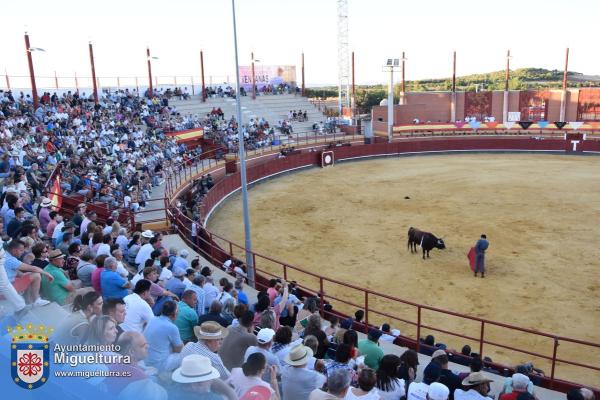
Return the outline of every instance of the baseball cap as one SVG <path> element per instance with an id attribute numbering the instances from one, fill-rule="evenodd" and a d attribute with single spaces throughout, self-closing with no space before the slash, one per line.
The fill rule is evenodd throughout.
<path id="1" fill-rule="evenodd" d="M 268 328 L 263 328 L 258 332 L 257 337 L 257 341 L 262 344 L 264 344 L 270 342 L 273 338 L 275 334 L 275 330 Z"/>

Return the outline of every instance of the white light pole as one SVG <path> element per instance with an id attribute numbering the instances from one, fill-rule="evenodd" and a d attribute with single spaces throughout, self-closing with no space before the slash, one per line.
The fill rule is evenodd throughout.
<path id="1" fill-rule="evenodd" d="M 388 141 L 391 142 L 393 137 L 394 113 L 394 97 L 393 88 L 394 84 L 393 77 L 394 69 L 398 69 L 400 65 L 400 59 L 387 59 L 386 64 L 383 69 L 389 71 L 389 77 L 388 100 L 388 116 L 387 120 L 388 124 Z"/>
<path id="2" fill-rule="evenodd" d="M 239 66 L 238 58 L 237 35 L 235 9 L 235 0 L 232 1 L 233 34 L 234 40 L 235 60 L 236 78 L 236 105 L 238 128 L 238 142 L 240 165 L 240 176 L 242 192 L 243 214 L 245 240 L 246 264 L 248 268 L 248 282 L 250 286 L 255 287 L 255 275 L 252 252 L 250 225 L 247 184 L 243 126 L 241 105 L 240 98 L 240 89 Z"/>

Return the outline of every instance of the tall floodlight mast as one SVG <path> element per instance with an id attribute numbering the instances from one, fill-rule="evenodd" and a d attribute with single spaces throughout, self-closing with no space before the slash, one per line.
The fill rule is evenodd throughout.
<path id="1" fill-rule="evenodd" d="M 349 43 L 348 36 L 348 0 L 337 0 L 338 12 L 338 104 L 340 115 L 341 117 L 342 107 L 350 107 L 350 82 L 349 59 L 349 54 L 348 47 Z"/>

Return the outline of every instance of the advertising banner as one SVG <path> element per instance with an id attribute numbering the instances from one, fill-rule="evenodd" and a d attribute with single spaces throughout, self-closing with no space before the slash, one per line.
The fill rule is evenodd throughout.
<path id="1" fill-rule="evenodd" d="M 278 87 L 280 84 L 292 86 L 296 85 L 296 66 L 277 66 L 255 65 L 254 69 L 255 75 L 255 83 L 259 91 L 263 89 L 266 86 L 270 86 L 274 89 Z M 252 70 L 251 66 L 239 66 L 240 80 L 240 85 L 247 91 L 252 91 Z"/>
<path id="2" fill-rule="evenodd" d="M 521 117 L 521 121 L 526 121 L 535 122 L 546 119 L 548 115 L 548 108 L 550 92 L 546 90 L 526 90 L 519 92 L 519 109 Z"/>
<path id="3" fill-rule="evenodd" d="M 600 121 L 600 90 L 596 89 L 579 89 L 578 109 L 577 120 L 584 121 Z"/>
<path id="4" fill-rule="evenodd" d="M 487 117 L 491 116 L 492 112 L 492 91 L 488 91 L 484 92 L 465 92 L 465 101 L 464 105 L 465 109 L 465 117 L 470 118 L 475 117 L 477 120 L 482 121 Z"/>

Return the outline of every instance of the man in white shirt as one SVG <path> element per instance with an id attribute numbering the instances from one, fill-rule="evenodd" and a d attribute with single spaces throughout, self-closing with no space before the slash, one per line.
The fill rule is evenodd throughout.
<path id="1" fill-rule="evenodd" d="M 462 385 L 468 390 L 456 389 L 454 393 L 454 400 L 488 400 L 491 399 L 487 396 L 490 391 L 490 383 L 492 380 L 487 378 L 482 372 L 472 372 L 462 381 Z"/>
<path id="2" fill-rule="evenodd" d="M 219 289 L 214 286 L 212 277 L 208 276 L 205 278 L 205 282 L 203 288 L 205 295 L 205 313 L 207 313 L 209 308 L 213 301 L 217 299 L 220 294 Z"/>
<path id="3" fill-rule="evenodd" d="M 56 219 L 58 223 L 54 229 L 53 233 L 52 234 L 53 243 L 56 245 L 60 244 L 58 243 L 57 242 L 59 237 L 62 232 L 62 228 L 64 227 L 65 223 L 65 222 L 62 216 L 58 215 L 57 214 Z"/>
<path id="4" fill-rule="evenodd" d="M 383 333 L 379 340 L 381 342 L 386 342 L 393 343 L 396 338 L 396 336 L 400 336 L 400 331 L 396 329 L 392 330 L 390 330 L 390 325 L 386 323 L 385 323 L 381 326 L 381 330 Z"/>
<path id="5" fill-rule="evenodd" d="M 154 236 L 153 231 L 147 230 L 142 233 L 142 237 L 144 241 L 147 241 L 140 249 L 136 257 L 135 262 L 138 266 L 138 270 L 144 269 L 145 260 L 150 259 L 152 251 L 160 246 L 160 241 Z"/>
<path id="6" fill-rule="evenodd" d="M 275 366 L 279 369 L 281 366 L 279 358 L 270 351 L 272 346 L 275 333 L 275 331 L 269 328 L 262 328 L 257 335 L 257 346 L 251 346 L 246 349 L 244 356 L 244 362 L 248 359 L 249 355 L 255 353 L 260 352 L 265 356 L 267 363 L 267 367 L 264 372 L 262 378 L 265 382 L 270 382 L 271 378 L 271 366 Z"/>
<path id="7" fill-rule="evenodd" d="M 436 362 L 430 362 L 426 367 L 423 373 L 423 382 L 413 382 L 409 385 L 406 400 L 426 400 L 430 384 L 437 381 L 439 379 L 441 372 L 441 368 Z"/>
<path id="8" fill-rule="evenodd" d="M 123 263 L 123 252 L 121 249 L 117 249 L 112 252 L 112 256 L 117 260 L 117 268 L 116 272 L 121 276 L 126 279 L 128 278 L 130 273 Z"/>
<path id="9" fill-rule="evenodd" d="M 80 227 L 80 234 L 82 235 L 86 232 L 87 228 L 88 225 L 92 222 L 96 221 L 97 216 L 96 212 L 92 211 L 83 219 L 83 220 Z"/>
<path id="10" fill-rule="evenodd" d="M 147 280 L 139 280 L 136 284 L 133 293 L 124 297 L 126 310 L 124 322 L 119 326 L 125 331 L 133 331 L 143 333 L 144 327 L 154 316 L 154 315 L 148 301 L 150 294 L 151 283 Z"/>
<path id="11" fill-rule="evenodd" d="M 199 244 L 198 241 L 198 224 L 197 220 L 194 220 L 192 223 L 191 228 L 191 232 L 192 242 L 195 244 Z"/>

